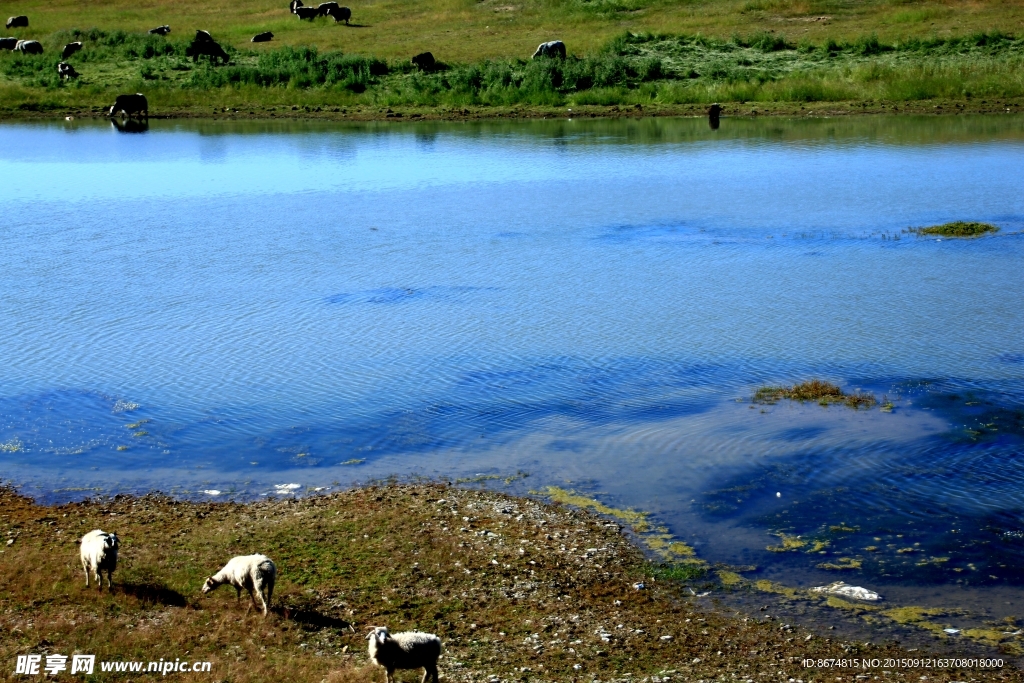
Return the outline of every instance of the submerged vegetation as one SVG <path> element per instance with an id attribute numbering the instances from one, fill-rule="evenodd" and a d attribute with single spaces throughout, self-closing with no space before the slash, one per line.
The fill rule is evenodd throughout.
<path id="1" fill-rule="evenodd" d="M 769 386 L 758 388 L 753 397 L 754 403 L 774 404 L 783 399 L 805 402 L 813 401 L 823 406 L 835 404 L 843 404 L 855 409 L 862 408 L 872 408 L 878 401 L 873 395 L 857 392 L 850 394 L 844 393 L 840 387 L 825 381 L 814 379 L 791 386 Z"/>
<path id="2" fill-rule="evenodd" d="M 146 92 L 154 111 L 203 106 L 242 108 L 287 106 L 341 111 L 346 107 L 408 108 L 624 105 L 701 105 L 709 103 L 783 103 L 850 102 L 863 107 L 878 101 L 904 102 L 936 99 L 966 101 L 979 98 L 1024 98 L 1024 40 L 997 31 L 950 37 L 911 38 L 884 43 L 874 34 L 848 40 L 794 41 L 771 31 L 724 39 L 695 34 L 623 33 L 592 53 L 560 59 L 489 58 L 471 62 L 440 64 L 436 70 L 421 71 L 407 59 L 388 59 L 308 46 L 287 46 L 263 49 L 225 47 L 232 60 L 225 67 L 186 58 L 187 41 L 131 32 L 77 29 L 58 31 L 42 39 L 47 52 L 39 56 L 0 51 L 0 111 L 38 111 L 107 106 L 115 92 Z M 85 47 L 70 59 L 82 77 L 63 83 L 55 70 L 61 45 L 75 40 Z"/>
<path id="3" fill-rule="evenodd" d="M 948 223 L 922 228 L 915 229 L 914 232 L 919 235 L 935 235 L 949 237 L 959 237 L 964 238 L 975 237 L 1000 231 L 998 227 L 990 224 L 978 222 L 972 222 L 956 221 Z"/>

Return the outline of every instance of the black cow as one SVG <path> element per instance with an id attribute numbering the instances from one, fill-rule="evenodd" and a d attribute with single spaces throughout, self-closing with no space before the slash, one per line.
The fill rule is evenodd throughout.
<path id="1" fill-rule="evenodd" d="M 27 54 L 42 54 L 44 50 L 42 45 L 38 41 L 32 40 L 19 40 L 14 49 L 17 51 Z"/>
<path id="2" fill-rule="evenodd" d="M 412 57 L 411 62 L 422 71 L 428 72 L 434 70 L 436 66 L 436 60 L 430 51 L 426 52 L 420 53 Z"/>
<path id="3" fill-rule="evenodd" d="M 541 43 L 532 57 L 535 58 L 541 57 L 558 58 L 565 59 L 567 54 L 565 44 L 559 40 Z"/>
<path id="4" fill-rule="evenodd" d="M 714 130 L 718 129 L 720 125 L 720 116 L 724 108 L 719 103 L 714 103 L 707 109 L 709 124 L 710 128 Z"/>
<path id="5" fill-rule="evenodd" d="M 212 63 L 222 59 L 225 65 L 231 60 L 229 56 L 218 43 L 212 40 L 201 40 L 197 37 L 190 46 L 186 48 L 185 55 L 192 58 L 195 63 L 199 57 L 205 55 L 209 57 Z"/>
<path id="6" fill-rule="evenodd" d="M 135 94 L 118 95 L 114 104 L 110 107 L 109 116 L 113 118 L 122 112 L 129 119 L 136 115 L 140 118 L 144 118 L 148 119 L 148 102 L 145 96 L 139 92 Z"/>
<path id="7" fill-rule="evenodd" d="M 273 32 L 266 32 L 260 33 L 252 37 L 251 42 L 270 42 L 273 38 Z"/>
<path id="8" fill-rule="evenodd" d="M 17 44 L 18 40 L 16 37 L 4 37 L 0 39 L 0 49 L 10 50 L 14 50 Z"/>
<path id="9" fill-rule="evenodd" d="M 150 34 L 160 35 L 165 36 L 171 32 L 171 29 L 169 25 L 163 25 L 158 27 L 151 29 L 147 32 Z"/>
<path id="10" fill-rule="evenodd" d="M 61 80 L 67 80 L 79 77 L 79 73 L 72 67 L 74 66 L 62 61 L 58 63 L 57 68 L 58 74 Z"/>
<path id="11" fill-rule="evenodd" d="M 8 19 L 6 23 L 6 28 L 28 27 L 29 25 L 28 17 L 24 15 L 18 16 L 13 16 Z"/>
<path id="12" fill-rule="evenodd" d="M 83 45 L 82 42 L 73 42 L 65 45 L 63 48 L 61 56 L 62 59 L 67 59 L 76 52 L 82 49 Z"/>
<path id="13" fill-rule="evenodd" d="M 327 16 L 340 7 L 338 3 L 333 1 L 329 2 L 320 3 L 317 7 L 320 16 Z"/>
<path id="14" fill-rule="evenodd" d="M 319 16 L 319 10 L 314 7 L 297 6 L 293 13 L 301 19 L 307 19 L 311 21 L 315 19 Z"/>
<path id="15" fill-rule="evenodd" d="M 351 17 L 351 9 L 345 6 L 341 6 L 336 9 L 329 10 L 328 15 L 333 17 L 336 23 L 342 21 L 348 24 Z"/>

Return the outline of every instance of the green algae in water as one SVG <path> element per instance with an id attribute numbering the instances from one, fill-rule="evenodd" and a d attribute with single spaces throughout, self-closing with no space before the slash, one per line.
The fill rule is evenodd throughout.
<path id="1" fill-rule="evenodd" d="M 836 404 L 842 404 L 852 408 L 872 408 L 878 401 L 873 395 L 857 392 L 850 394 L 844 393 L 839 386 L 823 380 L 813 379 L 790 386 L 767 386 L 757 389 L 752 399 L 755 403 L 774 404 L 783 399 L 792 400 L 800 402 L 816 402 L 820 405 L 825 406 Z"/>
<path id="2" fill-rule="evenodd" d="M 816 566 L 821 569 L 837 571 L 850 570 L 856 570 L 862 568 L 862 562 L 860 559 L 843 557 L 836 563 L 827 562 L 817 564 Z"/>
<path id="3" fill-rule="evenodd" d="M 981 236 L 987 234 L 999 232 L 999 227 L 990 224 L 978 222 L 955 221 L 949 223 L 921 228 L 911 230 L 919 235 L 940 236 L 958 238 L 968 238 Z"/>

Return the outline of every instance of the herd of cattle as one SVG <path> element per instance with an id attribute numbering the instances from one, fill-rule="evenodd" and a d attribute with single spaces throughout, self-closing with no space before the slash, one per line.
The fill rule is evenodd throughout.
<path id="1" fill-rule="evenodd" d="M 352 15 L 351 9 L 332 1 L 321 3 L 316 6 L 305 6 L 302 0 L 290 0 L 289 11 L 301 20 L 313 20 L 319 17 L 332 17 L 336 23 L 343 22 L 348 25 Z M 230 57 L 206 30 L 197 30 L 194 38 L 184 54 L 196 61 L 202 56 L 207 56 L 212 63 L 229 63 Z M 111 117 L 122 114 L 130 119 L 135 116 L 148 118 L 148 102 L 143 94 L 119 95 L 109 111 Z M 65 44 L 57 68 L 59 78 L 64 81 L 79 77 L 79 73 L 67 60 L 84 46 L 81 41 Z M 0 50 L 9 50 L 29 54 L 41 54 L 45 51 L 38 40 L 25 40 L 14 37 L 0 37 Z M 557 40 L 540 44 L 532 58 L 543 57 L 565 59 L 567 54 L 564 42 Z M 424 52 L 411 57 L 412 64 L 422 71 L 432 71 L 443 68 L 430 52 Z M 26 28 L 30 25 L 27 15 L 11 16 L 6 23 L 6 28 Z M 268 31 L 257 34 L 251 38 L 251 42 L 267 42 L 273 39 L 273 33 Z M 149 34 L 165 36 L 171 32 L 170 25 L 163 25 L 149 30 Z"/>

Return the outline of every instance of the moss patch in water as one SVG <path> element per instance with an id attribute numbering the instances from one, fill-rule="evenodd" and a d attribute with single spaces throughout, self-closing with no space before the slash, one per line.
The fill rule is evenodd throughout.
<path id="1" fill-rule="evenodd" d="M 862 612 L 877 611 L 882 608 L 870 605 L 854 603 L 840 598 L 836 596 L 828 596 L 826 603 L 829 607 L 857 612 Z"/>
<path id="2" fill-rule="evenodd" d="M 998 227 L 990 224 L 978 222 L 956 221 L 948 223 L 922 228 L 918 228 L 913 230 L 916 234 L 922 235 L 952 237 L 961 238 L 968 238 L 981 236 L 987 234 L 994 233 L 999 231 Z"/>
<path id="3" fill-rule="evenodd" d="M 780 400 L 785 399 L 803 402 L 813 401 L 825 406 L 836 404 L 842 404 L 854 408 L 870 408 L 877 403 L 877 399 L 871 394 L 855 393 L 847 394 L 837 385 L 821 380 L 814 379 L 790 386 L 767 386 L 757 389 L 753 397 L 754 403 L 775 404 Z"/>
<path id="4" fill-rule="evenodd" d="M 125 451 L 129 450 L 129 447 L 125 445 L 120 445 L 115 449 L 118 451 Z"/>
<path id="5" fill-rule="evenodd" d="M 366 461 L 363 459 L 357 458 L 354 458 L 341 462 L 340 465 L 356 465 L 361 464 Z"/>
<path id="6" fill-rule="evenodd" d="M 735 572 L 727 570 L 718 570 L 717 574 L 723 586 L 729 587 L 733 587 L 744 583 L 744 580 L 742 576 Z"/>
<path id="7" fill-rule="evenodd" d="M 794 588 L 780 584 L 767 580 L 758 580 L 753 584 L 756 589 L 763 592 L 779 594 L 791 599 L 795 599 L 798 595 L 798 590 Z"/>
<path id="8" fill-rule="evenodd" d="M 648 513 L 631 509 L 612 508 L 592 498 L 577 494 L 573 491 L 554 486 L 546 486 L 539 494 L 545 496 L 554 502 L 590 510 L 597 513 L 621 519 L 632 527 L 635 532 L 642 533 L 651 529 L 648 520 Z"/>
<path id="9" fill-rule="evenodd" d="M 150 419 L 142 419 L 138 421 L 130 424 L 125 425 L 126 429 L 133 430 L 137 429 L 143 425 L 150 422 Z"/>
<path id="10" fill-rule="evenodd" d="M 774 534 L 782 540 L 780 544 L 766 547 L 767 551 L 778 553 L 803 551 L 809 554 L 817 553 L 822 551 L 830 546 L 830 542 L 825 539 L 817 539 L 815 538 L 805 539 L 800 536 L 789 535 L 782 532 L 778 532 Z"/>
<path id="11" fill-rule="evenodd" d="M 134 432 L 133 435 L 135 437 L 142 437 L 146 436 L 150 433 L 149 432 L 144 430 L 139 430 L 141 431 Z"/>
<path id="12" fill-rule="evenodd" d="M 860 569 L 862 565 L 861 559 L 845 558 L 840 558 L 838 563 L 833 563 L 829 562 L 816 564 L 816 566 L 822 569 L 838 571 L 845 570 L 853 570 Z"/>

